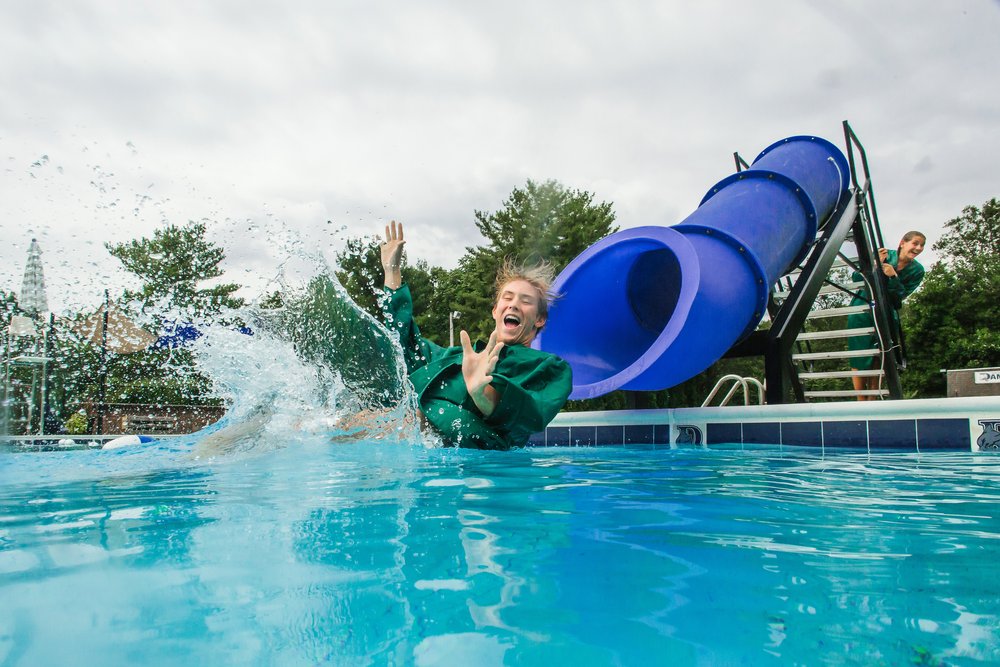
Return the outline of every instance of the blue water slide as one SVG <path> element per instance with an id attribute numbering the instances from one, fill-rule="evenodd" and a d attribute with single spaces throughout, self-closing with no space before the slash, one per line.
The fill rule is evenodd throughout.
<path id="1" fill-rule="evenodd" d="M 839 148 L 819 137 L 795 136 L 776 142 L 761 152 L 749 169 L 733 174 L 713 186 L 693 213 L 673 227 L 648 226 L 628 229 L 606 237 L 580 254 L 558 276 L 552 288 L 563 296 L 552 305 L 547 323 L 534 345 L 563 357 L 573 368 L 574 386 L 571 399 L 590 398 L 618 389 L 653 390 L 674 386 L 704 371 L 757 326 L 765 312 L 770 286 L 805 257 L 818 229 L 834 211 L 850 183 L 848 162 Z"/>

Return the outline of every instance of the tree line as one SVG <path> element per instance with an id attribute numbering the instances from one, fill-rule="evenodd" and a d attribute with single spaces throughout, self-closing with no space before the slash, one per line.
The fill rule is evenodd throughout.
<path id="1" fill-rule="evenodd" d="M 474 223 L 485 242 L 466 247 L 455 269 L 447 270 L 416 258 L 405 265 L 402 276 L 412 286 L 415 319 L 425 337 L 448 345 L 450 313 L 460 313 L 455 327 L 467 329 L 473 338 L 487 338 L 490 332 L 495 275 L 505 258 L 528 263 L 545 258 L 559 271 L 590 245 L 617 230 L 612 202 L 596 201 L 593 193 L 570 189 L 555 181 L 529 182 L 513 190 L 497 211 L 474 211 Z M 945 225 L 945 234 L 933 244 L 941 259 L 928 269 L 923 286 L 903 305 L 902 318 L 909 354 L 909 367 L 902 376 L 907 397 L 944 396 L 943 368 L 1000 366 L 1000 302 L 1000 204 L 995 197 L 980 207 L 970 206 Z M 109 253 L 140 278 L 141 288 L 116 295 L 113 302 L 129 315 L 160 331 L 181 313 L 190 319 L 221 318 L 237 326 L 239 309 L 245 305 L 236 283 L 204 284 L 222 276 L 223 250 L 207 240 L 203 221 L 162 227 L 150 237 L 106 246 Z M 155 346 L 134 354 L 101 354 L 98 348 L 72 335 L 53 335 L 51 353 L 56 362 L 50 385 L 51 406 L 46 432 L 72 421 L 81 404 L 97 402 L 103 382 L 106 403 L 219 405 L 208 378 L 201 374 L 191 353 L 183 347 Z M 718 377 L 730 373 L 763 378 L 763 362 L 759 358 L 722 359 L 702 374 L 676 387 L 656 392 L 614 392 L 595 399 L 569 402 L 567 410 L 684 407 L 700 405 Z M 350 238 L 337 254 L 337 278 L 359 307 L 378 317 L 382 275 L 377 238 Z M 5 327 L 19 310 L 14 294 L 0 293 Z M 257 302 L 260 307 L 281 308 L 283 295 L 274 292 Z M 29 381 L 26 369 L 12 369 L 15 392 Z M 87 315 L 82 313 L 64 320 L 59 330 L 68 332 Z M 823 326 L 838 327 L 844 323 L 828 321 Z"/>

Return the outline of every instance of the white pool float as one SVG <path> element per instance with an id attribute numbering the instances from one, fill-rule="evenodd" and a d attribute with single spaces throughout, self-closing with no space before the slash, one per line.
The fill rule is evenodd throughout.
<path id="1" fill-rule="evenodd" d="M 102 445 L 102 450 L 111 450 L 131 446 L 152 442 L 155 438 L 143 435 L 126 435 L 110 440 Z"/>

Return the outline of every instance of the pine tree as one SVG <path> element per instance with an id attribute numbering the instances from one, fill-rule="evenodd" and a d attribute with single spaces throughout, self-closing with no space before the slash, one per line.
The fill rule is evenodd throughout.
<path id="1" fill-rule="evenodd" d="M 122 297 L 125 302 L 140 300 L 144 309 L 152 305 L 168 304 L 175 309 L 186 310 L 193 318 L 216 314 L 224 308 L 237 308 L 243 305 L 243 300 L 232 295 L 241 287 L 233 282 L 204 287 L 199 286 L 204 282 L 222 276 L 223 270 L 220 265 L 225 256 L 222 249 L 205 238 L 206 228 L 205 223 L 192 221 L 182 226 L 170 225 L 156 230 L 152 238 L 143 238 L 120 244 L 105 244 L 108 251 L 122 262 L 125 268 L 138 276 L 144 282 L 138 291 L 126 291 Z"/>

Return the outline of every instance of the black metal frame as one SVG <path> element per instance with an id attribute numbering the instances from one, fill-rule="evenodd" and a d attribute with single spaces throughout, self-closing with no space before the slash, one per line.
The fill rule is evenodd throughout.
<path id="1" fill-rule="evenodd" d="M 855 232 L 855 243 L 859 251 L 860 271 L 875 292 L 873 296 L 876 304 L 885 304 L 885 308 L 875 308 L 875 317 L 880 335 L 881 349 L 892 352 L 892 358 L 898 366 L 890 372 L 897 377 L 895 384 L 899 386 L 898 369 L 905 369 L 907 365 L 903 333 L 897 319 L 893 317 L 887 291 L 887 279 L 881 269 L 881 263 L 877 258 L 877 249 L 885 247 L 878 218 L 874 195 L 871 185 L 870 173 L 865 149 L 846 119 L 843 124 L 853 185 L 858 189 L 854 150 L 858 150 L 864 175 L 867 196 L 862 211 L 864 220 L 860 220 Z M 862 245 L 867 252 L 869 262 L 862 261 Z M 885 322 L 879 320 L 879 311 L 883 311 Z M 890 395 L 894 390 L 890 381 Z M 901 398 L 901 389 L 898 396 L 892 398 Z M 890 373 L 887 368 L 887 380 Z M 894 364 L 885 363 L 886 367 Z"/>

